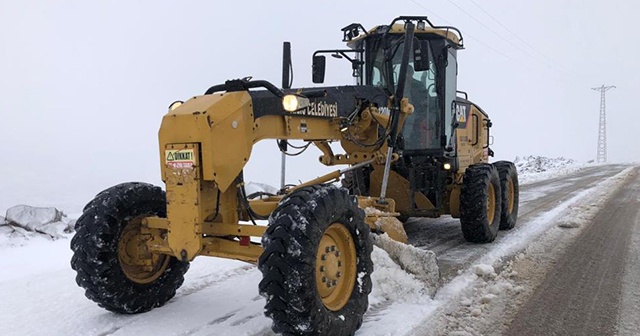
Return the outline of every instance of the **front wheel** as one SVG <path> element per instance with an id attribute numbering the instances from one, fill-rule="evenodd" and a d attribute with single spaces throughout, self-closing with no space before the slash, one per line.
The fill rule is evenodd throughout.
<path id="1" fill-rule="evenodd" d="M 85 295 L 102 307 L 112 312 L 128 314 L 144 312 L 163 305 L 175 295 L 177 288 L 181 286 L 189 264 L 167 255 L 151 253 L 148 249 L 141 231 L 143 218 L 150 216 L 166 217 L 166 196 L 161 188 L 143 183 L 123 183 L 105 190 L 86 206 L 82 215 L 76 222 L 76 233 L 71 242 L 71 248 L 74 252 L 70 266 L 77 272 L 76 281 L 79 286 L 85 289 Z"/>
<path id="2" fill-rule="evenodd" d="M 331 186 L 313 186 L 296 190 L 284 199 L 269 218 L 269 226 L 262 239 L 264 251 L 259 260 L 259 268 L 263 275 L 259 288 L 261 295 L 266 298 L 265 315 L 273 320 L 273 331 L 287 335 L 352 335 L 360 326 L 368 306 L 368 296 L 372 287 L 370 276 L 373 269 L 371 257 L 372 243 L 369 237 L 370 228 L 364 221 L 363 211 L 358 208 L 357 201 L 344 190 Z"/>

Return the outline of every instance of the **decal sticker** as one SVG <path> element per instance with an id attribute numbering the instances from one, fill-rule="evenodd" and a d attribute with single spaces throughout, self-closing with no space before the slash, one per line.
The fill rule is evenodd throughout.
<path id="1" fill-rule="evenodd" d="M 466 123 L 467 119 L 467 107 L 466 105 L 462 105 L 456 104 L 456 120 L 460 123 Z"/>
<path id="2" fill-rule="evenodd" d="M 195 164 L 195 154 L 194 149 L 181 149 L 179 150 L 165 150 L 165 161 L 167 166 L 174 169 L 192 168 Z"/>
<path id="3" fill-rule="evenodd" d="M 456 124 L 458 129 L 463 129 L 467 128 L 467 124 L 472 114 L 472 110 L 471 105 L 457 100 L 452 108 L 452 113 L 455 119 Z"/>
<path id="4" fill-rule="evenodd" d="M 328 103 L 324 101 L 320 101 L 318 102 L 311 102 L 307 108 L 293 112 L 289 112 L 292 114 L 297 114 L 310 116 L 325 117 L 338 117 L 338 103 Z"/>

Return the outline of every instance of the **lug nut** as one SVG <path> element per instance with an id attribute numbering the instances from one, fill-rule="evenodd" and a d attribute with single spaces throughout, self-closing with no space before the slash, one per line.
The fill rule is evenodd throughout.
<path id="1" fill-rule="evenodd" d="M 331 246 L 331 251 L 335 251 L 336 250 L 336 246 L 334 245 Z"/>
<path id="2" fill-rule="evenodd" d="M 337 264 L 339 268 L 340 267 L 342 266 L 342 262 L 340 261 L 339 260 Z"/>
<path id="3" fill-rule="evenodd" d="M 327 284 L 327 288 L 331 288 L 332 287 L 332 283 L 330 281 L 328 282 L 327 282 L 326 286 Z"/>
<path id="4" fill-rule="evenodd" d="M 321 260 L 324 261 L 326 260 L 326 254 L 324 254 L 321 256 Z"/>
<path id="5" fill-rule="evenodd" d="M 322 278 L 322 282 L 325 283 L 327 282 L 327 278 L 323 276 Z"/>
<path id="6" fill-rule="evenodd" d="M 324 272 L 325 271 L 325 267 L 324 266 L 320 266 L 320 270 L 319 268 L 320 272 Z"/>
<path id="7" fill-rule="evenodd" d="M 333 280 L 332 282 L 332 286 L 336 286 L 337 284 L 337 280 Z"/>
<path id="8" fill-rule="evenodd" d="M 335 256 L 338 257 L 340 256 L 340 251 L 335 251 Z"/>
<path id="9" fill-rule="evenodd" d="M 329 246 L 328 245 L 325 249 L 326 254 L 327 253 L 331 251 Z"/>
<path id="10" fill-rule="evenodd" d="M 339 278 L 341 277 L 341 272 L 338 271 L 336 275 L 338 279 Z"/>

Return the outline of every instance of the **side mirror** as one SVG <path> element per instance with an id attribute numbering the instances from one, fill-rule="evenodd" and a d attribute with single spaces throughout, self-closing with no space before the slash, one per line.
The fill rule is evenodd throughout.
<path id="1" fill-rule="evenodd" d="M 322 55 L 316 55 L 318 56 L 313 56 L 312 71 L 312 79 L 313 83 L 324 83 L 326 64 L 326 57 Z"/>
<path id="2" fill-rule="evenodd" d="M 415 71 L 424 71 L 429 70 L 430 59 L 429 42 L 428 40 L 422 40 L 418 43 L 414 43 L 414 67 Z"/>
<path id="3" fill-rule="evenodd" d="M 292 80 L 291 76 L 292 72 L 291 45 L 290 42 L 283 42 L 283 53 L 282 76 L 282 89 L 291 89 Z"/>

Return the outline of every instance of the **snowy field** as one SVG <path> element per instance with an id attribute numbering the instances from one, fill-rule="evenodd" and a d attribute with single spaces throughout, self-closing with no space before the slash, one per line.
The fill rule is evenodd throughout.
<path id="1" fill-rule="evenodd" d="M 74 215 L 67 215 L 54 209 L 33 209 L 26 207 L 10 208 L 5 218 L 0 219 L 0 270 L 0 335 L 270 335 L 270 320 L 263 316 L 264 300 L 258 294 L 257 288 L 262 274 L 251 264 L 216 258 L 198 258 L 192 263 L 184 284 L 178 291 L 176 297 L 163 307 L 141 315 L 123 316 L 105 311 L 84 296 L 84 291 L 75 284 L 75 272 L 68 266 L 72 253 L 69 246 Z M 455 306 L 476 318 L 482 314 L 484 303 L 506 301 L 505 294 L 525 291 L 509 278 L 516 272 L 502 270 L 498 275 L 493 267 L 505 258 L 518 256 L 530 243 L 567 215 L 568 211 L 597 195 L 601 196 L 613 189 L 627 170 L 604 181 L 594 188 L 578 193 L 546 213 L 540 214 L 525 227 L 513 233 L 511 237 L 492 244 L 491 250 L 440 288 L 435 297 L 431 297 L 425 285 L 413 276 L 401 270 L 384 251 L 376 248 L 372 255 L 375 266 L 370 306 L 358 335 L 398 335 L 429 334 L 423 325 L 456 326 L 465 320 L 456 314 Z M 575 172 L 588 166 L 570 160 L 524 157 L 516 161 L 520 174 L 521 184 L 533 183 Z M 463 327 L 450 329 L 451 334 L 466 335 Z M 508 263 L 499 265 L 507 269 L 511 267 Z"/>

